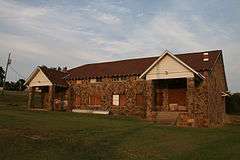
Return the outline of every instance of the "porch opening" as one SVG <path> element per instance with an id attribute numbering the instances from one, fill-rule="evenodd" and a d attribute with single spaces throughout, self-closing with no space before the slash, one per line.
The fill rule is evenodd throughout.
<path id="1" fill-rule="evenodd" d="M 29 90 L 29 101 L 28 103 L 29 109 L 39 110 L 37 109 L 44 110 L 65 110 L 67 105 L 67 98 L 65 93 L 67 88 L 63 87 L 55 86 L 40 86 L 36 87 L 30 87 Z"/>
<path id="2" fill-rule="evenodd" d="M 187 109 L 187 84 L 187 79 L 185 78 L 178 78 L 174 79 L 167 79 L 153 80 L 153 85 L 154 85 L 153 89 L 154 95 L 153 110 L 158 111 L 186 111 Z"/>

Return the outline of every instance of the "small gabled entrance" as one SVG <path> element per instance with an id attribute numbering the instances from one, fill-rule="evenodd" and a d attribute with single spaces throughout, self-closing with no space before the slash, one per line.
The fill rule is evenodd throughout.
<path id="1" fill-rule="evenodd" d="M 147 119 L 154 120 L 160 122 L 172 124 L 176 124 L 179 117 L 183 114 L 187 114 L 192 112 L 193 108 L 193 94 L 195 86 L 195 81 L 199 79 L 200 81 L 205 78 L 202 74 L 196 71 L 175 56 L 169 52 L 165 50 L 164 54 L 159 57 L 139 78 L 144 78 L 148 81 L 149 91 L 150 93 L 148 98 L 151 100 L 147 105 Z"/>
<path id="2" fill-rule="evenodd" d="M 68 97 L 67 95 L 68 85 L 64 78 L 67 75 L 63 72 L 54 69 L 43 66 L 41 67 L 37 67 L 30 76 L 27 80 L 25 84 L 28 85 L 29 95 L 28 104 L 28 108 L 30 109 L 34 109 L 53 110 L 51 111 L 58 110 L 66 110 L 68 107 Z M 41 104 L 37 103 L 36 103 L 40 98 Z"/>

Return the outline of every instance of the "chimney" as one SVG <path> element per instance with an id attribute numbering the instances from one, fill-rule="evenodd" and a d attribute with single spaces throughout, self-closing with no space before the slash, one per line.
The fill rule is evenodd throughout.
<path id="1" fill-rule="evenodd" d="M 63 67 L 62 71 L 65 72 L 67 72 L 67 67 L 65 67 L 67 66 Z"/>
<path id="2" fill-rule="evenodd" d="M 61 67 L 58 66 L 57 69 L 59 71 L 61 71 Z"/>
<path id="3" fill-rule="evenodd" d="M 208 62 L 209 60 L 209 53 L 205 52 L 204 54 L 203 52 L 203 60 L 204 62 Z"/>

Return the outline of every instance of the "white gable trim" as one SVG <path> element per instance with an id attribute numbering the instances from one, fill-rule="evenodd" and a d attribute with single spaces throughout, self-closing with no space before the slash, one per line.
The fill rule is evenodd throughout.
<path id="1" fill-rule="evenodd" d="M 191 71 L 195 74 L 199 76 L 200 78 L 205 79 L 205 77 L 201 74 L 193 69 L 185 63 L 171 53 L 170 51 L 166 50 L 165 50 L 161 56 L 145 71 L 141 74 L 140 78 L 143 78 L 156 64 L 166 56 L 164 55 L 168 55 L 170 56 L 182 65 Z"/>
<path id="2" fill-rule="evenodd" d="M 30 85 L 30 84 L 36 75 L 40 72 L 42 72 L 42 73 L 45 79 L 46 78 L 48 81 L 49 85 L 54 85 L 52 83 L 44 73 L 41 69 L 42 68 L 38 67 L 36 68 L 35 68 L 33 72 L 31 74 L 27 79 L 25 83 L 23 84 L 26 85 Z"/>

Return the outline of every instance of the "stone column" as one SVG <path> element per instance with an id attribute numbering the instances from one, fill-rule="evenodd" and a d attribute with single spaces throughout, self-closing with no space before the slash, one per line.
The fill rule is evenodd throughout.
<path id="1" fill-rule="evenodd" d="M 45 95 L 42 89 L 41 94 L 41 107 L 43 110 L 44 106 L 44 101 Z"/>
<path id="2" fill-rule="evenodd" d="M 163 106 L 162 111 L 169 111 L 169 107 L 168 96 L 168 88 L 164 89 L 162 89 L 163 97 Z"/>
<path id="3" fill-rule="evenodd" d="M 71 111 L 73 108 L 73 102 L 72 93 L 70 93 L 74 91 L 73 90 L 70 86 L 65 92 L 66 95 L 64 96 L 67 98 L 65 98 L 67 101 L 67 106 L 65 106 L 66 108 L 65 107 L 66 111 Z"/>
<path id="4" fill-rule="evenodd" d="M 187 78 L 187 109 L 189 113 L 194 113 L 194 107 L 195 109 L 194 105 L 195 106 L 194 102 L 194 98 L 195 94 L 194 96 L 195 83 L 194 78 Z"/>
<path id="5" fill-rule="evenodd" d="M 49 110 L 55 111 L 54 110 L 54 104 L 55 90 L 55 86 L 53 85 L 51 86 L 49 86 Z"/>
<path id="6" fill-rule="evenodd" d="M 29 109 L 33 108 L 34 104 L 34 99 L 35 87 L 31 87 L 29 88 L 28 97 L 28 109 Z"/>
<path id="7" fill-rule="evenodd" d="M 152 80 L 147 80 L 146 85 L 146 118 L 151 121 L 155 121 L 156 119 L 156 113 L 158 112 L 154 111 L 155 104 L 154 103 L 155 92 L 154 94 L 154 85 Z"/>

